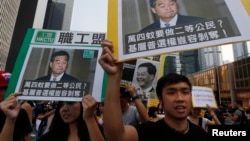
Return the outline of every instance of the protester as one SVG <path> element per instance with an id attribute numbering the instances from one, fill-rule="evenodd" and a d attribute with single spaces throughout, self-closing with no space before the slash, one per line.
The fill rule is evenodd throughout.
<path id="1" fill-rule="evenodd" d="M 150 119 L 150 121 L 154 121 L 154 122 L 159 120 L 159 118 L 157 116 L 157 107 L 153 106 L 150 106 L 148 109 L 148 115 Z"/>
<path id="2" fill-rule="evenodd" d="M 20 101 L 18 103 L 16 97 L 22 93 L 16 93 L 9 95 L 4 101 L 4 96 L 5 96 L 8 85 L 9 80 L 11 76 L 10 72 L 0 71 L 0 121 L 0 141 L 5 141 L 3 140 L 10 141 L 30 141 L 30 133 L 32 132 L 31 123 L 31 118 L 29 114 L 26 110 L 27 108 L 24 109 L 23 107 L 27 107 L 27 105 L 23 106 Z"/>
<path id="3" fill-rule="evenodd" d="M 34 108 L 33 113 L 34 111 L 33 124 L 35 124 L 35 129 L 34 129 L 36 133 L 36 138 L 38 138 L 42 135 L 48 131 L 48 128 L 51 122 L 50 122 L 54 115 L 55 109 L 51 101 L 39 101 Z"/>
<path id="4" fill-rule="evenodd" d="M 82 102 L 59 102 L 56 109 L 54 117 L 50 126 L 50 128 L 48 132 L 40 137 L 37 141 L 91 141 L 103 141 L 105 140 L 103 135 L 100 129 L 101 129 L 96 120 L 95 114 L 94 112 L 96 108 L 96 102 L 94 98 L 90 95 L 87 95 L 82 98 Z"/>
<path id="5" fill-rule="evenodd" d="M 103 114 L 104 106 L 104 102 L 100 102 L 100 104 L 99 102 L 96 110 L 96 117 L 99 125 L 103 125 Z"/>
<path id="6" fill-rule="evenodd" d="M 245 115 L 247 119 L 248 120 L 247 125 L 250 125 L 250 109 L 246 109 L 248 110 L 245 110 Z"/>
<path id="7" fill-rule="evenodd" d="M 202 117 L 200 116 L 201 110 L 201 108 L 195 108 L 195 107 L 191 110 L 191 114 L 188 117 L 189 120 L 193 123 L 201 127 L 206 131 L 208 131 L 208 126 L 211 125 L 221 125 L 221 124 L 214 111 L 209 105 L 207 105 L 207 109 L 209 113 L 212 118 L 212 120 L 207 119 L 209 118 Z"/>
<path id="8" fill-rule="evenodd" d="M 147 109 L 143 103 L 142 102 L 140 98 L 141 97 L 137 95 L 137 93 L 136 89 L 134 85 L 128 85 L 125 87 L 120 87 L 120 100 L 122 112 L 123 119 L 123 123 L 126 125 L 134 125 L 139 124 L 142 122 L 148 121 L 149 119 L 149 117 L 147 113 Z M 135 103 L 135 106 L 133 106 L 129 105 L 130 99 Z"/>
<path id="9" fill-rule="evenodd" d="M 105 102 L 104 117 L 104 130 L 105 136 L 108 141 L 136 141 L 171 140 L 191 140 L 193 141 L 208 140 L 208 134 L 202 129 L 198 126 L 190 122 L 187 117 L 192 107 L 191 89 L 192 87 L 190 82 L 187 77 L 177 74 L 171 74 L 164 76 L 158 80 L 156 88 L 156 92 L 159 100 L 162 104 L 164 111 L 165 117 L 161 120 L 154 122 L 149 121 L 135 126 L 127 125 L 123 125 L 122 120 L 122 112 L 119 107 L 120 103 L 118 94 L 120 87 L 120 82 L 122 77 L 122 73 L 123 63 L 119 62 L 119 64 L 113 54 L 113 46 L 112 42 L 108 40 L 103 40 L 102 45 L 103 49 L 102 54 L 99 60 L 99 63 L 106 72 L 107 74 L 107 82 Z"/>
<path id="10" fill-rule="evenodd" d="M 236 100 L 234 103 L 234 105 L 237 109 L 234 111 L 233 116 L 228 112 L 227 112 L 229 119 L 230 117 L 233 122 L 233 125 L 240 125 L 242 123 L 243 115 L 244 113 L 245 115 L 245 111 L 242 106 L 242 101 L 240 100 Z"/>
<path id="11" fill-rule="evenodd" d="M 18 104 L 16 97 L 19 94 L 14 94 L 10 96 L 5 100 L 0 103 L 0 107 L 1 111 L 5 114 L 6 117 L 2 131 L 0 133 L 0 139 L 1 141 L 5 140 L 12 141 L 14 139 L 13 134 L 14 136 L 14 131 L 16 120 L 18 116 L 20 109 L 21 106 L 19 102 Z M 1 119 L 2 121 L 2 116 Z"/>

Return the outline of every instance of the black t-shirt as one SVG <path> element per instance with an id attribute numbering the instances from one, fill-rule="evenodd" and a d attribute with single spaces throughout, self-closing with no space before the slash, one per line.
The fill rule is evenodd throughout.
<path id="1" fill-rule="evenodd" d="M 17 117 L 14 130 L 13 141 L 20 141 L 18 140 L 22 139 L 32 131 L 32 129 L 27 113 L 24 109 L 20 109 L 20 111 L 18 117 Z M 0 109 L 0 132 L 1 132 L 5 122 L 6 117 L 4 113 Z"/>
<path id="2" fill-rule="evenodd" d="M 208 140 L 208 136 L 207 132 L 198 126 L 194 125 L 193 123 L 189 122 L 189 131 L 185 134 L 183 134 L 171 128 L 165 123 L 163 119 L 156 122 L 148 122 L 138 125 L 135 126 L 136 129 L 138 133 L 139 139 L 139 141 L 162 141 L 173 140 L 178 141 L 182 140 L 201 141 L 206 141 Z"/>

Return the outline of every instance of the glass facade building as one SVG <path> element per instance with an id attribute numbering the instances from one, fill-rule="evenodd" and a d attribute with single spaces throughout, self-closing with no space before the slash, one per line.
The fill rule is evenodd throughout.
<path id="1" fill-rule="evenodd" d="M 235 90 L 237 94 L 237 98 L 244 99 L 244 104 L 250 106 L 250 57 L 249 57 L 233 62 L 233 67 L 235 79 Z"/>
<path id="2" fill-rule="evenodd" d="M 0 42 L 0 51 L 1 49 L 0 56 L 0 70 L 5 70 L 8 54 L 11 42 L 14 29 L 16 21 L 18 11 L 20 3 L 20 0 L 1 0 L 0 3 Z"/>
<path id="3" fill-rule="evenodd" d="M 233 102 L 237 99 L 239 99 L 243 101 L 243 107 L 247 109 L 250 105 L 250 57 L 248 57 L 220 66 L 216 67 L 203 71 L 202 71 L 189 75 L 188 76 L 193 86 L 200 86 L 209 87 L 213 89 L 214 91 L 215 97 L 218 103 L 219 104 L 223 104 L 232 105 Z"/>

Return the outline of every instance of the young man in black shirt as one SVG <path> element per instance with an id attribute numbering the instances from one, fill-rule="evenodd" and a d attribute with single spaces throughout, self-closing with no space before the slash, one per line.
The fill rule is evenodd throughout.
<path id="1" fill-rule="evenodd" d="M 113 54 L 113 46 L 112 42 L 108 40 L 104 40 L 102 43 L 103 51 L 99 61 L 100 64 L 107 74 L 107 84 L 105 102 L 104 115 L 104 131 L 106 139 L 110 141 L 151 141 L 155 140 L 159 141 L 174 140 L 191 140 L 193 141 L 208 140 L 208 135 L 203 129 L 196 125 L 195 125 L 188 121 L 187 117 L 192 107 L 192 98 L 191 92 L 192 86 L 188 78 L 182 75 L 176 74 L 170 74 L 163 77 L 159 79 L 156 87 L 156 91 L 158 98 L 164 109 L 165 118 L 156 122 L 146 122 L 135 126 L 123 125 L 122 120 L 122 114 L 120 106 L 119 95 L 120 83 L 122 76 L 122 63 L 118 63 Z M 106 111 L 113 111 L 111 112 L 105 112 Z"/>

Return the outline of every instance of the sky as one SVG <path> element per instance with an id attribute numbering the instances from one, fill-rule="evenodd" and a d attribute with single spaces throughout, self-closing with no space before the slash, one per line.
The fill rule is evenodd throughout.
<path id="1" fill-rule="evenodd" d="M 72 19 L 71 30 L 73 31 L 77 31 L 96 32 L 106 32 L 107 30 L 107 8 L 108 0 L 75 0 L 74 2 L 74 6 Z M 231 62 L 234 60 L 233 57 L 233 53 L 232 46 L 230 45 L 223 45 L 225 46 L 221 47 L 222 51 L 222 55 L 223 61 Z"/>
<path id="2" fill-rule="evenodd" d="M 107 1 L 109 0 L 74 0 L 74 6 L 72 19 L 71 30 L 80 31 L 103 32 L 106 32 L 107 30 Z"/>

